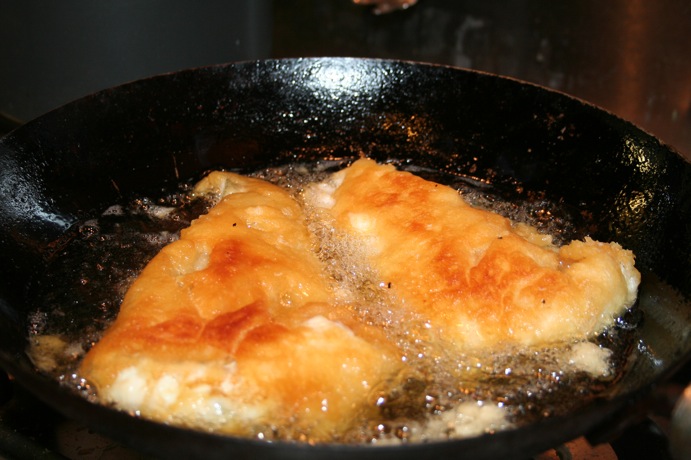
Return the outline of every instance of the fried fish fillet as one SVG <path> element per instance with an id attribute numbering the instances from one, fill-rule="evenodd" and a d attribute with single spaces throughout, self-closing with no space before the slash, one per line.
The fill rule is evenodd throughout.
<path id="1" fill-rule="evenodd" d="M 261 180 L 216 171 L 197 185 L 196 193 L 222 195 L 220 202 L 181 233 L 180 239 L 163 248 L 148 264 L 126 294 L 117 319 L 85 357 L 79 373 L 95 386 L 102 401 L 157 421 L 232 434 L 271 437 L 272 430 L 281 427 L 280 437 L 289 439 L 304 436 L 311 441 L 334 440 L 347 429 L 372 415 L 381 391 L 390 386 L 399 366 L 394 349 L 380 332 L 357 321 L 347 308 L 333 304 L 333 293 L 312 248 L 301 207 L 285 190 Z"/>
<path id="2" fill-rule="evenodd" d="M 400 307 L 416 315 L 419 323 L 436 338 L 454 344 L 457 350 L 490 349 L 503 345 L 536 346 L 562 341 L 584 339 L 600 332 L 635 301 L 641 276 L 634 266 L 634 254 L 615 243 L 601 243 L 588 238 L 557 248 L 551 238 L 524 224 L 516 224 L 499 215 L 469 206 L 456 190 L 366 159 L 362 159 L 306 191 L 306 200 L 320 210 L 338 232 L 360 242 L 362 256 L 376 275 L 375 283 L 389 288 Z"/>
<path id="3" fill-rule="evenodd" d="M 305 188 L 306 209 L 285 190 L 262 180 L 226 173 L 214 172 L 196 186 L 195 193 L 222 198 L 151 261 L 126 293 L 118 317 L 84 359 L 78 372 L 96 387 L 101 401 L 161 422 L 236 435 L 322 442 L 341 441 L 347 432 L 397 414 L 396 409 L 378 407 L 379 402 L 401 395 L 406 383 L 426 381 L 405 355 L 422 341 L 456 354 L 505 350 L 507 346 L 540 346 L 585 339 L 603 330 L 635 300 L 640 277 L 632 254 L 615 243 L 599 243 L 588 238 L 559 247 L 532 227 L 468 205 L 456 190 L 363 158 L 324 181 Z M 365 277 L 367 288 L 379 285 L 386 302 L 367 305 L 353 292 Z M 320 238 L 336 238 L 347 242 L 323 258 L 328 241 L 315 241 L 315 227 Z M 429 379 L 448 372 L 445 362 L 434 368 Z M 343 284 L 336 280 L 352 276 L 356 282 Z"/>

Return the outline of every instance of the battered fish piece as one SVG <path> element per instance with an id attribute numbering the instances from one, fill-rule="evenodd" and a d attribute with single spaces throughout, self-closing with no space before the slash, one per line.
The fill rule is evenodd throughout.
<path id="1" fill-rule="evenodd" d="M 126 294 L 117 319 L 85 357 L 79 373 L 98 389 L 99 400 L 157 421 L 230 434 L 272 438 L 272 431 L 279 426 L 278 438 L 315 441 L 336 441 L 344 432 L 377 414 L 376 400 L 385 389 L 395 386 L 394 377 L 400 368 L 394 349 L 380 331 L 359 323 L 345 306 L 334 305 L 331 288 L 313 251 L 301 207 L 285 190 L 261 180 L 216 171 L 197 185 L 195 193 L 221 195 L 221 201 L 182 232 L 180 239 L 163 248 L 148 264 Z"/>
<path id="2" fill-rule="evenodd" d="M 474 208 L 467 204 L 456 190 L 423 179 L 410 173 L 398 171 L 391 165 L 380 165 L 369 159 L 362 159 L 307 190 L 305 200 L 321 210 L 322 218 L 330 219 L 337 232 L 361 243 L 360 254 L 378 278 L 375 282 L 391 291 L 400 307 L 416 316 L 420 334 L 432 334 L 434 340 L 439 339 L 453 344 L 457 352 L 494 349 L 506 345 L 539 346 L 557 342 L 585 339 L 599 333 L 635 302 L 640 275 L 634 266 L 634 254 L 615 243 L 601 243 L 588 238 L 557 248 L 548 236 L 525 224 L 517 224 L 494 213 Z"/>

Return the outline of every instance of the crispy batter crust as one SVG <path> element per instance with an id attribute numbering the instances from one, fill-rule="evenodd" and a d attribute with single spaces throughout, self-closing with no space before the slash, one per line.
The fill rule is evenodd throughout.
<path id="1" fill-rule="evenodd" d="M 435 347 L 460 354 L 585 339 L 601 331 L 634 302 L 640 277 L 632 254 L 615 243 L 599 243 L 587 238 L 559 248 L 535 229 L 469 206 L 455 190 L 364 158 L 306 190 L 304 197 L 311 212 L 328 231 L 345 237 L 347 251 L 359 252 L 345 265 L 373 277 L 370 283 L 390 295 L 393 303 L 385 305 L 378 323 L 349 303 L 352 298 L 330 281 L 317 257 L 301 205 L 283 189 L 266 182 L 229 173 L 212 173 L 195 188 L 197 193 L 223 197 L 208 213 L 198 219 L 149 263 L 126 294 L 117 319 L 84 360 L 79 372 L 95 386 L 102 401 L 155 420 L 230 434 L 334 442 L 352 427 L 359 427 L 378 417 L 377 398 L 395 393 L 415 371 L 402 362 L 406 352 L 386 328 L 388 320 L 398 325 L 408 344 L 431 341 Z"/>
<path id="2" fill-rule="evenodd" d="M 601 331 L 635 301 L 640 275 L 634 267 L 634 255 L 615 243 L 600 243 L 587 238 L 559 248 L 553 245 L 550 238 L 525 225 L 516 224 L 496 214 L 469 206 L 457 191 L 367 159 L 362 159 L 307 192 L 307 199 L 317 206 L 323 207 L 333 220 L 335 228 L 363 242 L 365 257 L 378 275 L 378 282 L 390 287 L 402 307 L 418 315 L 437 338 L 454 343 L 461 351 L 511 344 L 526 346 L 589 337 Z"/>
<path id="3" fill-rule="evenodd" d="M 311 441 L 332 440 L 355 423 L 373 414 L 377 397 L 397 367 L 393 352 L 381 333 L 358 323 L 347 309 L 332 304 L 332 292 L 313 251 L 300 206 L 284 190 L 262 181 L 225 173 L 214 173 L 197 186 L 197 193 L 219 193 L 226 196 L 150 262 L 126 294 L 118 318 L 84 360 L 80 372 L 97 387 L 100 399 L 155 420 L 234 434 L 270 433 L 275 426 L 281 427 L 280 437 L 296 438 L 306 433 Z"/>

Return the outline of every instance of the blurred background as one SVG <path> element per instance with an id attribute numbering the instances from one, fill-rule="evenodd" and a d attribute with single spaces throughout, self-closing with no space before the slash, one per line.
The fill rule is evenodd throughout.
<path id="1" fill-rule="evenodd" d="M 691 28 L 691 3 L 686 0 L 559 0 L 419 0 L 416 4 L 384 14 L 376 13 L 372 0 L 298 0 L 111 0 L 63 0 L 59 2 L 4 0 L 0 4 L 0 114 L 4 124 L 21 123 L 72 100 L 95 91 L 151 75 L 187 68 L 240 60 L 308 56 L 352 56 L 415 60 L 475 69 L 525 80 L 579 97 L 631 121 L 691 158 L 691 61 L 688 50 L 688 33 Z"/>

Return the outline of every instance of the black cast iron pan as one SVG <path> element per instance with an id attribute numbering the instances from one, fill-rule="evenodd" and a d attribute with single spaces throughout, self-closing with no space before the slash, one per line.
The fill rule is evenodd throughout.
<path id="1" fill-rule="evenodd" d="M 582 435 L 602 440 L 645 410 L 649 393 L 690 356 L 691 341 L 691 165 L 671 149 L 634 126 L 584 102 L 522 82 L 481 73 L 433 65 L 377 60 L 327 58 L 264 61 L 215 66 L 158 76 L 100 92 L 67 105 L 30 122 L 0 140 L 0 314 L 1 342 L 0 363 L 17 381 L 63 413 L 144 452 L 162 457 L 235 458 L 471 458 L 526 457 Z M 152 423 L 87 402 L 36 371 L 26 354 L 31 280 L 41 273 L 63 234 L 77 222 L 99 214 L 108 206 L 140 196 L 151 196 L 216 166 L 246 172 L 297 160 L 354 157 L 362 153 L 379 160 L 395 158 L 446 173 L 505 184 L 558 199 L 587 217 L 588 233 L 599 240 L 615 240 L 634 251 L 643 276 L 640 307 L 645 317 L 636 333 L 636 348 L 630 371 L 605 396 L 569 414 L 540 421 L 520 429 L 463 440 L 393 447 L 313 446 L 261 442 L 211 435 Z"/>

